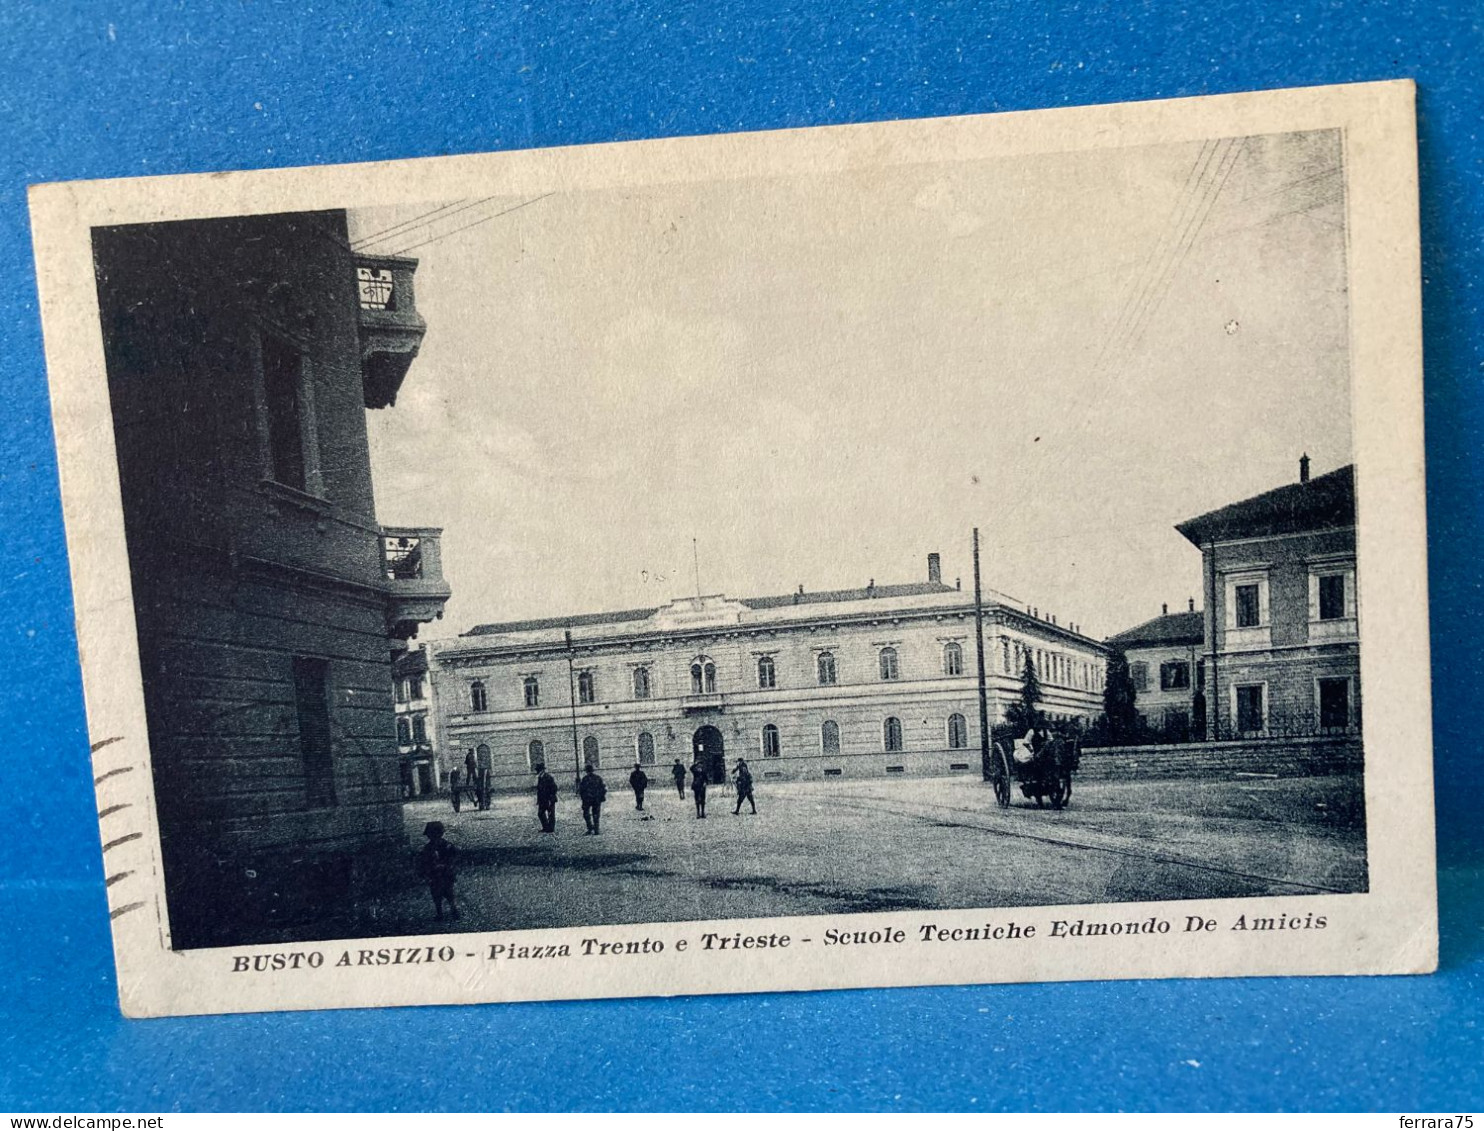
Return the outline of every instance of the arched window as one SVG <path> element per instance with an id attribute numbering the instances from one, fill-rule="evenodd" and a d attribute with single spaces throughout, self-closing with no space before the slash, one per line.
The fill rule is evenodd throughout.
<path id="1" fill-rule="evenodd" d="M 837 681 L 837 673 L 836 660 L 833 653 L 826 651 L 819 654 L 817 658 L 817 677 L 819 685 L 834 685 Z"/>
<path id="2" fill-rule="evenodd" d="M 470 684 L 470 702 L 472 711 L 481 712 L 488 710 L 486 689 L 482 681 L 476 680 Z"/>
<path id="3" fill-rule="evenodd" d="M 698 657 L 691 666 L 692 694 L 714 694 L 716 690 L 716 671 L 714 663 L 704 657 Z"/>
<path id="4" fill-rule="evenodd" d="M 534 739 L 529 742 L 527 752 L 530 769 L 534 772 L 539 772 L 545 768 L 544 743 L 539 739 Z"/>
<path id="5" fill-rule="evenodd" d="M 968 747 L 968 734 L 966 721 L 964 715 L 957 713 L 952 713 L 948 719 L 948 744 L 951 749 L 963 749 Z"/>
<path id="6" fill-rule="evenodd" d="M 655 746 L 653 736 L 648 732 L 640 732 L 637 738 L 637 759 L 640 764 L 647 765 L 653 765 L 656 759 L 655 752 Z"/>
<path id="7" fill-rule="evenodd" d="M 583 751 L 584 765 L 595 769 L 600 767 L 599 745 L 596 736 L 588 735 L 583 740 Z"/>
<path id="8" fill-rule="evenodd" d="M 525 707 L 530 708 L 538 707 L 540 694 L 539 681 L 536 676 L 527 676 L 523 681 L 523 695 Z"/>
<path id="9" fill-rule="evenodd" d="M 770 656 L 761 656 L 757 662 L 758 685 L 760 689 L 773 689 L 776 685 L 776 673 L 774 659 Z"/>
<path id="10" fill-rule="evenodd" d="M 883 729 L 883 737 L 884 749 L 888 752 L 897 752 L 903 750 L 901 721 L 896 717 L 888 717 L 884 720 Z"/>
<path id="11" fill-rule="evenodd" d="M 880 679 L 885 681 L 896 680 L 898 676 L 898 656 L 895 648 L 885 647 L 880 650 L 879 657 L 879 665 Z"/>
<path id="12" fill-rule="evenodd" d="M 420 714 L 412 717 L 412 740 L 414 744 L 423 745 L 427 744 L 426 716 Z"/>
<path id="13" fill-rule="evenodd" d="M 838 724 L 832 720 L 826 720 L 821 726 L 821 749 L 823 754 L 828 755 L 840 753 L 840 734 Z"/>
<path id="14" fill-rule="evenodd" d="M 650 672 L 648 666 L 638 666 L 633 671 L 633 694 L 635 699 L 648 699 L 651 693 Z"/>
<path id="15" fill-rule="evenodd" d="M 411 731 L 409 719 L 405 716 L 399 716 L 397 719 L 397 725 L 398 743 L 403 746 L 410 745 L 412 741 Z"/>
<path id="16" fill-rule="evenodd" d="M 955 642 L 950 642 L 945 645 L 943 652 L 944 673 L 949 676 L 959 676 L 963 674 L 963 655 L 961 646 Z"/>
<path id="17" fill-rule="evenodd" d="M 579 702 L 585 704 L 593 703 L 596 699 L 596 689 L 594 672 L 584 671 L 579 673 L 577 682 L 578 688 Z"/>
<path id="18" fill-rule="evenodd" d="M 761 747 L 762 755 L 767 758 L 778 758 L 781 753 L 780 741 L 778 728 L 773 724 L 769 723 L 764 725 L 761 732 Z"/>

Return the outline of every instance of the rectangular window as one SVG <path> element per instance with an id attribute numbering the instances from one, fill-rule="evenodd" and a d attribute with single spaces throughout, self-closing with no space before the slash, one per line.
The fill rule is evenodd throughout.
<path id="1" fill-rule="evenodd" d="M 333 806 L 335 802 L 328 680 L 328 661 L 320 658 L 295 657 L 292 664 L 301 758 L 305 776 L 307 805 L 312 808 Z"/>
<path id="2" fill-rule="evenodd" d="M 1166 691 L 1188 689 L 1190 685 L 1190 668 L 1188 663 L 1184 661 L 1171 661 L 1161 664 L 1160 674 L 1161 690 Z"/>
<path id="3" fill-rule="evenodd" d="M 1129 668 L 1131 680 L 1136 691 L 1145 691 L 1148 686 L 1148 664 L 1143 662 L 1135 662 L 1130 664 Z"/>
<path id="4" fill-rule="evenodd" d="M 426 717 L 422 715 L 415 715 L 412 721 L 412 737 L 415 744 L 420 745 L 427 745 L 426 721 Z"/>
<path id="5" fill-rule="evenodd" d="M 269 452 L 269 468 L 272 480 L 303 491 L 306 486 L 301 396 L 301 383 L 303 372 L 303 356 L 296 348 L 266 334 L 260 339 Z"/>
<path id="6" fill-rule="evenodd" d="M 1239 733 L 1253 733 L 1262 731 L 1265 727 L 1264 714 L 1264 687 L 1260 685 L 1238 686 L 1235 690 L 1236 699 L 1237 729 Z"/>
<path id="7" fill-rule="evenodd" d="M 1318 581 L 1318 606 L 1319 619 L 1323 621 L 1344 619 L 1346 612 L 1345 576 L 1341 574 L 1319 576 Z"/>
<path id="8" fill-rule="evenodd" d="M 1257 627 L 1261 624 L 1260 611 L 1260 586 L 1256 583 L 1250 583 L 1235 586 L 1235 605 L 1236 627 L 1240 628 Z"/>
<path id="9" fill-rule="evenodd" d="M 1344 678 L 1332 678 L 1318 680 L 1320 728 L 1326 730 L 1345 730 L 1349 725 L 1349 680 Z"/>
<path id="10" fill-rule="evenodd" d="M 423 686 L 423 682 L 421 676 L 414 676 L 409 681 L 408 695 L 410 700 L 419 700 L 424 697 Z"/>

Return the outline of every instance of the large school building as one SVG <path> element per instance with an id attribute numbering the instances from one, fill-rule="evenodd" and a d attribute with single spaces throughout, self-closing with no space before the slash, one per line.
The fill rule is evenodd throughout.
<path id="1" fill-rule="evenodd" d="M 938 556 L 934 553 L 924 582 L 741 599 L 716 595 L 677 599 L 662 607 L 482 625 L 432 650 L 439 729 L 451 752 L 472 752 L 498 789 L 528 788 L 538 766 L 574 773 L 583 764 L 625 773 L 635 762 L 659 769 L 704 758 L 713 780 L 724 780 L 739 758 L 747 758 L 757 778 L 795 779 L 981 772 L 974 596 L 941 580 Z M 991 726 L 1019 694 L 1026 657 L 1032 658 L 1043 687 L 1042 709 L 1052 718 L 1091 720 L 1102 710 L 1105 646 L 1047 614 L 991 592 L 984 600 L 984 643 Z"/>

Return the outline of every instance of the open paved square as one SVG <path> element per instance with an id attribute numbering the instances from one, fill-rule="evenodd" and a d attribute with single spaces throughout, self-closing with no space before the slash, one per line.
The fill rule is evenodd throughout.
<path id="1" fill-rule="evenodd" d="M 989 786 L 969 777 L 788 783 L 758 788 L 759 814 L 734 815 L 732 792 L 713 789 L 704 821 L 670 789 L 650 788 L 641 814 L 628 790 L 611 789 L 599 836 L 585 836 L 579 805 L 568 790 L 559 802 L 556 832 L 541 833 L 532 796 L 499 796 L 488 811 L 454 814 L 446 798 L 406 806 L 409 841 L 420 847 L 424 823 L 441 819 L 460 850 L 459 921 L 435 922 L 426 888 L 409 868 L 407 886 L 385 897 L 354 933 L 365 936 L 882 911 L 1364 891 L 1366 879 L 1362 786 L 1358 776 L 1223 781 L 1078 782 L 1072 805 L 1064 811 L 1041 810 L 1017 796 L 1010 810 L 998 809 Z"/>

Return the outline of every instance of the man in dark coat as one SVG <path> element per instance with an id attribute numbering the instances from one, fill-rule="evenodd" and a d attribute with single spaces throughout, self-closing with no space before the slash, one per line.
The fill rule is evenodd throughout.
<path id="1" fill-rule="evenodd" d="M 606 798 L 606 785 L 592 766 L 588 766 L 579 788 L 584 820 L 587 826 L 586 835 L 599 835 L 601 807 Z"/>
<path id="2" fill-rule="evenodd" d="M 555 822 L 555 809 L 558 793 L 556 779 L 543 767 L 537 779 L 536 794 L 538 817 L 543 832 L 548 833 L 554 832 Z"/>
<path id="3" fill-rule="evenodd" d="M 673 764 L 672 773 L 679 798 L 683 800 L 685 796 L 685 788 L 686 770 L 681 760 L 677 758 Z"/>
<path id="4" fill-rule="evenodd" d="M 636 763 L 632 772 L 629 777 L 629 782 L 634 793 L 636 801 L 636 810 L 643 811 L 644 793 L 648 784 L 648 779 L 640 764 Z"/>
<path id="5" fill-rule="evenodd" d="M 745 760 L 739 759 L 735 768 L 737 802 L 733 814 L 739 816 L 741 805 L 745 799 L 750 804 L 752 813 L 756 814 L 757 810 L 753 794 L 753 778 Z"/>
<path id="6" fill-rule="evenodd" d="M 696 815 L 698 819 L 704 819 L 706 815 L 707 769 L 703 761 L 699 757 L 691 768 L 692 777 L 691 786 L 696 809 Z"/>

